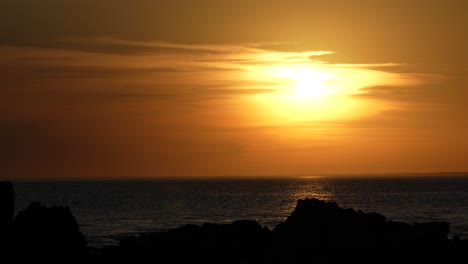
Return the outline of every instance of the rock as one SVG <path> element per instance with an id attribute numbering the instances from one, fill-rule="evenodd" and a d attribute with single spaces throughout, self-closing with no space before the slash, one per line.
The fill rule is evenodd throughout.
<path id="1" fill-rule="evenodd" d="M 113 251 L 106 250 L 113 253 L 107 255 L 107 257 L 119 259 L 124 258 L 134 259 L 135 256 L 142 259 L 152 256 L 156 251 L 160 259 L 168 260 L 172 263 L 241 263 L 248 260 L 259 260 L 264 259 L 265 250 L 269 245 L 271 231 L 263 228 L 258 222 L 251 220 L 240 220 L 227 224 L 220 224 L 206 223 L 201 226 L 195 225 L 186 225 L 164 232 L 154 232 L 126 238 L 121 241 L 117 249 Z"/>
<path id="2" fill-rule="evenodd" d="M 5 182 L 0 182 L 0 230 L 5 230 L 10 224 L 13 218 L 14 210 L 14 194 L 12 182 L 8 181 L 3 181 Z"/>
<path id="3" fill-rule="evenodd" d="M 3 249 L 7 247 L 9 243 L 8 239 L 9 235 L 9 232 L 14 212 L 14 193 L 12 183 L 9 181 L 0 182 L 0 254 Z"/>
<path id="4" fill-rule="evenodd" d="M 297 202 L 296 208 L 286 220 L 273 230 L 278 243 L 285 247 L 306 248 L 358 248 L 362 249 L 375 248 L 404 248 L 411 249 L 425 247 L 436 247 L 443 248 L 448 246 L 448 240 L 449 224 L 445 222 L 425 223 L 411 225 L 406 223 L 389 221 L 382 215 L 377 213 L 365 213 L 351 209 L 340 208 L 336 203 L 322 201 L 315 199 L 304 199 Z M 283 241 L 291 241 L 284 245 Z"/>
<path id="5" fill-rule="evenodd" d="M 335 202 L 327 202 L 316 199 L 305 199 L 303 200 L 298 200 L 296 208 L 286 220 L 285 222 L 281 223 L 274 229 L 274 233 L 278 240 L 287 241 L 291 241 L 290 246 L 310 248 L 372 248 L 378 246 L 386 220 L 384 216 L 376 213 L 372 213 L 366 214 L 361 211 L 340 208 Z"/>
<path id="6" fill-rule="evenodd" d="M 118 247 L 109 247 L 102 251 L 103 260 L 124 260 L 132 261 L 154 257 L 162 263 L 341 263 L 358 261 L 360 263 L 398 263 L 406 261 L 417 263 L 442 263 L 462 260 L 468 246 L 462 239 L 447 240 L 449 225 L 443 222 L 437 223 L 410 224 L 386 220 L 385 216 L 377 213 L 366 213 L 352 209 L 340 208 L 336 203 L 312 199 L 298 200 L 295 211 L 272 231 L 267 228 L 262 228 L 258 222 L 250 220 L 235 221 L 230 224 L 218 224 L 208 223 L 201 225 L 186 225 L 164 232 L 155 232 L 132 236 L 122 240 Z M 380 253 L 383 257 L 377 258 L 375 253 Z"/>
<path id="7" fill-rule="evenodd" d="M 85 257 L 87 254 L 86 241 L 80 231 L 75 218 L 70 211 L 68 207 L 59 206 L 47 207 L 43 206 L 38 202 L 33 202 L 23 211 L 19 212 L 13 221 L 11 231 L 11 246 L 14 252 L 21 254 L 32 255 L 49 258 L 54 258 L 60 256 L 64 256 L 75 259 Z"/>

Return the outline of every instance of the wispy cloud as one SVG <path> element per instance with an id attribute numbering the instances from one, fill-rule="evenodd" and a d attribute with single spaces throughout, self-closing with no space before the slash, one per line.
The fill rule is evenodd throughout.
<path id="1" fill-rule="evenodd" d="M 338 74 L 338 78 L 325 81 L 331 86 L 340 87 L 343 93 L 369 99 L 383 99 L 404 97 L 408 87 L 417 86 L 434 77 L 397 71 L 402 67 L 406 68 L 408 64 L 388 62 L 368 64 L 331 63 L 326 60 L 328 56 L 335 56 L 335 51 L 311 51 L 290 49 L 291 43 L 247 43 L 234 45 L 216 44 L 185 44 L 156 41 L 137 41 L 108 38 L 70 38 L 50 42 L 47 48 L 0 46 L 0 76 L 6 85 L 2 89 L 14 89 L 19 86 L 28 87 L 49 86 L 69 90 L 87 88 L 88 92 L 93 91 L 90 95 L 107 94 L 112 98 L 122 98 L 127 95 L 131 98 L 168 98 L 168 96 L 192 96 L 192 100 L 203 100 L 242 95 L 270 93 L 282 90 L 285 85 L 291 85 L 294 81 L 270 73 L 287 68 L 296 69 L 313 67 Z M 392 71 L 385 71 L 391 67 Z M 364 76 L 363 72 L 370 73 Z"/>
<path id="2" fill-rule="evenodd" d="M 119 79 L 123 76 L 129 78 L 146 76 L 148 82 L 151 74 L 155 75 L 154 82 L 166 83 L 169 78 L 171 82 L 192 84 L 196 82 L 209 83 L 220 81 L 218 85 L 229 85 L 230 81 L 237 81 L 244 78 L 248 81 L 255 81 L 245 75 L 236 75 L 235 71 L 246 72 L 251 72 L 259 68 L 280 66 L 287 67 L 307 66 L 313 64 L 336 68 L 364 68 L 397 67 L 401 65 L 397 63 L 367 64 L 330 64 L 320 58 L 326 55 L 333 55 L 334 51 L 282 51 L 278 48 L 286 43 L 257 44 L 251 43 L 236 45 L 202 44 L 193 45 L 154 41 L 143 42 L 108 38 L 96 38 L 94 39 L 64 39 L 50 43 L 49 48 L 0 47 L 0 66 L 5 75 L 10 75 L 14 71 L 20 76 L 33 78 L 60 78 L 64 77 L 73 78 L 115 78 Z M 224 72 L 214 76 L 213 72 Z M 256 87 L 262 89 L 266 87 Z"/>
<path id="3" fill-rule="evenodd" d="M 254 69 L 280 63 L 293 64 L 310 62 L 310 58 L 334 53 L 329 51 L 284 52 L 269 50 L 259 44 L 225 45 L 204 44 L 192 45 L 155 41 L 143 42 L 105 38 L 94 39 L 64 39 L 52 42 L 45 48 L 2 46 L 0 50 L 0 76 L 8 86 L 3 88 L 22 86 L 26 87 L 45 86 L 53 87 L 64 86 L 69 90 L 78 87 L 115 87 L 114 92 L 120 95 L 129 93 L 120 89 L 122 85 L 132 86 L 130 94 L 153 95 L 160 94 L 166 96 L 171 93 L 175 95 L 192 94 L 195 98 L 214 98 L 224 95 L 234 95 L 273 92 L 278 82 L 261 80 L 249 75 Z M 103 89 L 108 93 L 113 89 Z"/>

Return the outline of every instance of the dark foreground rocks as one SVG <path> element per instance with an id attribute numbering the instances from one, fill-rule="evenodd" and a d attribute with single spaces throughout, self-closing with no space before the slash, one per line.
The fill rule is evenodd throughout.
<path id="1" fill-rule="evenodd" d="M 85 260 L 89 256 L 85 238 L 79 230 L 78 224 L 68 207 L 59 206 L 47 207 L 43 206 L 38 202 L 32 202 L 25 210 L 20 212 L 13 219 L 14 203 L 13 205 L 14 195 L 11 183 L 0 182 L 0 194 L 2 201 L 0 201 L 1 210 L 0 215 L 3 218 L 0 227 L 0 256 L 8 259 L 13 257 L 17 259 L 23 259 L 59 260 L 67 261 L 76 260 Z"/>
<path id="2" fill-rule="evenodd" d="M 153 232 L 122 239 L 119 246 L 104 249 L 101 257 L 105 259 L 143 259 L 156 257 L 163 263 L 347 263 L 443 263 L 463 261 L 468 255 L 468 246 L 465 241 L 448 239 L 449 224 L 444 222 L 413 224 L 389 221 L 383 215 L 340 208 L 335 202 L 327 202 L 315 199 L 298 200 L 295 210 L 289 217 L 272 230 L 262 227 L 258 222 L 249 220 L 236 221 L 231 224 L 221 224 L 187 225 L 164 232 Z"/>
<path id="3" fill-rule="evenodd" d="M 442 248 L 450 246 L 450 242 L 447 238 L 449 231 L 449 224 L 445 222 L 437 222 L 412 225 L 400 222 L 387 221 L 384 215 L 376 213 L 366 213 L 352 209 L 342 209 L 334 202 L 326 202 L 315 199 L 306 199 L 298 201 L 295 209 L 285 222 L 278 224 L 274 230 L 275 238 L 279 241 L 288 241 L 297 247 L 338 249 L 343 248 L 363 249 L 394 248 Z"/>
<path id="4" fill-rule="evenodd" d="M 14 210 L 14 192 L 13 187 L 11 182 L 5 181 L 7 182 L 0 182 L 0 232 L 4 231 L 4 227 L 5 229 L 11 222 L 13 218 Z"/>
<path id="5" fill-rule="evenodd" d="M 59 259 L 66 263 L 77 262 L 83 263 L 98 261 L 140 263 L 144 262 L 153 263 L 348 263 L 466 263 L 468 256 L 468 241 L 448 238 L 449 224 L 444 222 L 412 224 L 390 221 L 380 214 L 340 208 L 336 203 L 312 199 L 299 200 L 295 209 L 287 219 L 271 230 L 252 220 L 239 220 L 229 224 L 219 224 L 187 225 L 164 232 L 150 232 L 122 239 L 119 245 L 96 249 L 88 248 L 75 219 L 67 207 L 45 207 L 36 201 L 13 218 L 14 204 L 14 195 L 11 183 L 0 183 L 0 257 L 33 257 L 37 260 Z"/>

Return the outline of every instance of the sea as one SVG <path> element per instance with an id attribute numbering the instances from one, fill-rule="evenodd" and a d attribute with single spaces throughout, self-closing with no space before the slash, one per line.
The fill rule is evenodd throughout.
<path id="1" fill-rule="evenodd" d="M 173 179 L 129 180 L 49 181 L 13 181 L 16 195 L 16 212 L 23 210 L 33 201 L 39 201 L 46 206 L 65 205 L 69 207 L 79 223 L 81 232 L 85 235 L 89 246 L 98 247 L 117 244 L 120 238 L 145 232 L 166 230 L 186 224 L 227 223 L 241 219 L 255 219 L 262 225 L 272 229 L 279 223 L 285 220 L 294 209 L 298 199 L 313 198 L 337 202 L 341 207 L 359 209 L 365 212 L 379 212 L 391 220 L 409 222 L 446 221 L 450 223 L 450 236 L 457 235 L 463 238 L 468 238 L 468 177 L 447 175 L 429 176 L 400 176 L 356 177 L 305 176 L 285 178 Z"/>

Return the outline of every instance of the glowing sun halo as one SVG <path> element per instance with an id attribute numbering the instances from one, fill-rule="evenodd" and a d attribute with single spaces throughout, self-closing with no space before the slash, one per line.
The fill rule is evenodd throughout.
<path id="1" fill-rule="evenodd" d="M 350 67 L 330 65 L 294 64 L 287 64 L 283 65 L 274 65 L 263 69 L 263 74 L 258 73 L 255 77 L 276 82 L 276 92 L 258 94 L 252 96 L 256 103 L 263 106 L 255 116 L 261 117 L 262 123 L 275 124 L 324 120 L 338 120 L 360 116 L 384 110 L 388 106 L 383 102 L 375 102 L 363 99 L 354 95 L 363 93 L 362 88 L 383 85 L 408 85 L 412 83 L 397 74 L 361 67 Z"/>
<path id="2" fill-rule="evenodd" d="M 304 68 L 302 69 L 282 69 L 280 72 L 280 76 L 292 79 L 294 82 L 293 86 L 295 95 L 308 98 L 315 99 L 323 98 L 327 96 L 331 91 L 331 87 L 325 83 L 331 79 L 330 73 L 329 74 L 311 69 Z"/>

